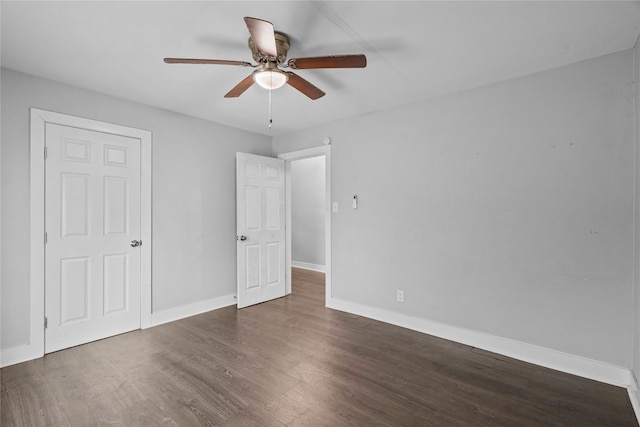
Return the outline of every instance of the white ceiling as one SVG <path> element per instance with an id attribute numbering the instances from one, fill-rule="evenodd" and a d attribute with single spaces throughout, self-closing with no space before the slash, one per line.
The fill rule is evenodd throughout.
<path id="1" fill-rule="evenodd" d="M 515 2 L 337 1 L 235 2 L 227 1 L 56 2 L 1 1 L 1 61 L 3 67 L 124 98 L 267 135 L 275 135 L 381 109 L 417 101 L 549 69 L 633 47 L 640 31 L 640 2 L 585 1 Z M 268 92 L 254 85 L 238 99 L 223 99 L 225 93 L 251 72 L 251 68 L 214 65 L 164 64 L 163 57 L 184 57 L 252 61 L 247 45 L 248 33 L 242 18 L 247 15 L 271 21 L 276 29 L 291 36 L 289 58 L 338 54 L 365 53 L 369 61 L 366 69 L 301 70 L 297 73 L 328 93 L 315 102 L 288 86 L 273 92 L 273 129 L 268 130 Z"/>

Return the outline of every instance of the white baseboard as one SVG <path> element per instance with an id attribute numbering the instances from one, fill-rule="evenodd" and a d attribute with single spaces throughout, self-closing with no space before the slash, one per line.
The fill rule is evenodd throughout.
<path id="1" fill-rule="evenodd" d="M 629 396 L 636 418 L 640 425 L 640 388 L 635 374 L 632 371 L 630 374 L 630 384 L 627 388 Z"/>
<path id="2" fill-rule="evenodd" d="M 237 302 L 234 294 L 224 296 L 210 299 L 176 307 L 152 313 L 151 318 L 151 327 L 178 320 L 188 317 L 236 304 Z"/>
<path id="3" fill-rule="evenodd" d="M 237 303 L 234 294 L 224 296 L 173 308 L 152 313 L 151 318 L 151 327 L 199 314 L 232 305 Z M 0 367 L 5 367 L 35 359 L 44 356 L 39 346 L 26 344 L 1 350 L 0 353 Z"/>
<path id="4" fill-rule="evenodd" d="M 292 260 L 291 262 L 291 266 L 294 267 L 310 270 L 321 272 L 325 273 L 325 265 L 321 265 Z"/>
<path id="5" fill-rule="evenodd" d="M 5 367 L 28 361 L 42 357 L 41 346 L 35 346 L 27 344 L 4 349 L 0 353 L 0 367 L 4 368 Z"/>
<path id="6" fill-rule="evenodd" d="M 545 367 L 567 373 L 614 385 L 628 388 L 631 383 L 631 373 L 628 369 L 587 358 L 497 336 L 405 315 L 399 313 L 358 304 L 335 298 L 326 300 L 326 307 L 351 313 L 457 342 Z"/>

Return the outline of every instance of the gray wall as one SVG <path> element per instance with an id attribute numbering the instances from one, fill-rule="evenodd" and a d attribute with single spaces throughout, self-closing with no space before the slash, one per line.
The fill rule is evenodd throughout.
<path id="1" fill-rule="evenodd" d="M 2 349 L 28 343 L 29 335 L 29 108 L 33 107 L 150 130 L 153 134 L 153 282 L 153 312 L 235 293 L 236 284 L 235 261 L 235 152 L 239 151 L 267 155 L 272 151 L 270 138 L 124 100 L 36 78 L 3 69 L 1 76 L 2 162 L 1 180 L 2 186 L 2 248 L 1 253 Z"/>
<path id="2" fill-rule="evenodd" d="M 312 264 L 319 266 L 325 266 L 325 156 L 320 156 L 291 162 L 291 209 L 292 231 L 292 262 Z"/>
<path id="3" fill-rule="evenodd" d="M 492 334 L 638 370 L 640 362 L 633 354 L 634 308 L 640 307 L 633 288 L 634 252 L 635 139 L 634 134 L 634 54 L 631 50 L 426 102 L 347 120 L 272 139 L 275 154 L 318 145 L 326 134 L 332 138 L 332 196 L 342 207 L 333 217 L 333 295 L 341 299 Z M 29 106 L 152 130 L 154 139 L 153 214 L 153 301 L 154 312 L 235 292 L 234 194 L 233 189 L 234 152 L 270 153 L 269 138 L 119 99 L 3 70 L 2 75 L 1 208 L 2 349 L 27 343 L 29 325 L 29 204 Z M 395 289 L 405 290 L 405 304 L 395 303 Z M 348 209 L 353 194 L 359 194 L 359 210 Z"/>
<path id="4" fill-rule="evenodd" d="M 627 51 L 426 102 L 371 114 L 274 138 L 273 147 L 276 154 L 314 146 L 327 134 L 332 140 L 332 198 L 347 207 L 353 194 L 359 194 L 359 210 L 341 209 L 332 218 L 332 274 L 333 296 L 340 299 L 545 347 L 627 368 L 632 366 L 633 297 L 634 147 L 633 51 Z M 395 302 L 396 288 L 405 290 L 405 303 Z"/>

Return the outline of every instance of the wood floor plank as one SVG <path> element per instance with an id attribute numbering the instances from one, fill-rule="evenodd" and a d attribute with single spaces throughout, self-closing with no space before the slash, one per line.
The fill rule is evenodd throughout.
<path id="1" fill-rule="evenodd" d="M 286 427 L 286 424 L 281 423 L 273 414 L 262 407 L 258 405 L 251 405 L 229 419 L 223 426 L 228 427 Z"/>
<path id="2" fill-rule="evenodd" d="M 135 387 L 148 397 L 149 406 L 154 407 L 158 409 L 169 417 L 171 422 L 179 426 L 200 425 L 219 425 L 226 420 L 223 414 L 216 413 L 206 402 L 204 402 L 196 396 L 188 389 L 183 389 L 178 382 L 160 372 L 153 376 L 141 377 L 134 380 Z"/>
<path id="3" fill-rule="evenodd" d="M 364 425 L 391 426 L 390 422 L 384 421 L 385 415 L 382 409 L 372 407 L 367 404 L 366 400 L 362 400 L 361 396 L 353 394 L 352 390 L 339 384 L 331 383 L 331 387 L 327 387 L 323 384 L 309 384 L 303 383 L 287 394 L 287 396 L 310 408 L 317 408 L 318 412 L 324 413 L 333 413 L 339 422 L 335 425 Z"/>
<path id="4" fill-rule="evenodd" d="M 289 296 L 240 310 L 229 307 L 141 331 L 137 331 L 54 353 L 36 360 L 0 370 L 1 426 L 82 426 L 105 425 L 140 426 L 315 426 L 529 426 L 638 426 L 625 389 L 540 367 L 472 347 L 324 307 L 324 274 L 293 268 L 293 293 Z"/>
<path id="5" fill-rule="evenodd" d="M 69 426 L 71 425 L 53 397 L 42 383 L 42 378 L 31 377 L 31 381 L 10 387 L 5 391 L 2 392 L 2 403 L 0 425 L 7 427 L 12 426 Z"/>

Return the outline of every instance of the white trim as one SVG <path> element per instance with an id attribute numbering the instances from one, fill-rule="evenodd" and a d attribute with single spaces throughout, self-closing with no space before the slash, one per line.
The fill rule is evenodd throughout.
<path id="1" fill-rule="evenodd" d="M 234 294 L 232 294 L 214 298 L 193 303 L 155 312 L 151 316 L 151 326 L 156 326 L 207 312 L 236 304 L 236 299 Z"/>
<path id="2" fill-rule="evenodd" d="M 2 368 L 42 357 L 43 354 L 41 354 L 36 346 L 26 344 L 4 349 L 2 350 L 1 354 Z"/>
<path id="3" fill-rule="evenodd" d="M 285 161 L 285 273 L 285 295 L 291 294 L 292 290 L 292 280 L 291 276 L 292 256 L 291 210 L 291 195 L 292 191 L 291 176 L 291 161 Z"/>
<path id="4" fill-rule="evenodd" d="M 321 156 L 325 156 L 325 264 L 324 268 L 325 276 L 325 301 L 328 302 L 332 295 L 331 274 L 331 222 L 332 218 L 331 203 L 331 153 L 330 146 L 325 146 L 315 147 L 297 151 L 279 154 L 278 158 L 285 160 L 286 182 L 285 181 L 286 201 L 286 267 L 287 273 L 286 294 L 291 293 L 291 277 L 290 273 L 292 264 L 291 255 L 291 205 L 290 201 L 291 197 L 291 161 Z"/>
<path id="5" fill-rule="evenodd" d="M 638 421 L 640 424 L 640 388 L 635 375 L 631 370 L 630 375 L 630 384 L 627 388 L 629 397 L 635 414 Z"/>
<path id="6" fill-rule="evenodd" d="M 11 358 L 11 354 L 22 355 L 22 361 L 44 356 L 44 315 L 45 309 L 44 298 L 44 265 L 45 261 L 44 244 L 45 203 L 44 199 L 45 189 L 44 163 L 45 127 L 47 123 L 51 123 L 80 128 L 139 139 L 141 143 L 141 239 L 143 243 L 141 250 L 141 328 L 151 326 L 151 260 L 152 238 L 151 222 L 152 196 L 152 133 L 148 131 L 39 109 L 31 108 L 30 113 L 30 280 L 30 326 L 29 349 L 4 349 L 3 357 Z"/>
<path id="7" fill-rule="evenodd" d="M 325 273 L 325 265 L 314 264 L 312 263 L 308 263 L 300 261 L 293 261 L 292 259 L 291 263 L 291 267 L 294 267 L 303 269 L 316 271 Z"/>
<path id="8" fill-rule="evenodd" d="M 1 321 L 2 317 L 2 310 L 1 291 L 2 287 L 0 285 L 0 332 L 2 329 L 2 323 Z M 3 362 L 2 343 L 0 338 L 0 368 Z M 0 279 L 2 276 L 2 264 L 1 243 L 0 246 Z M 0 198 L 0 226 L 2 223 L 2 215 L 1 200 L 1 196 Z M 0 146 L 0 165 L 2 164 L 1 159 L 1 154 L 2 150 Z M 1 225 L 0 228 L 0 242 L 2 242 L 1 231 Z M 0 178 L 0 190 L 2 187 Z M 0 336 L 1 338 L 1 331 Z M 1 75 L 1 70 L 0 73 Z M 1 93 L 0 96 L 1 98 Z"/>
<path id="9" fill-rule="evenodd" d="M 30 134 L 30 333 L 28 345 L 32 349 L 24 353 L 34 358 L 44 355 L 44 314 L 45 310 L 44 299 L 45 256 L 44 249 L 45 215 L 44 185 L 45 177 L 44 156 L 46 119 L 40 115 L 40 110 L 31 109 Z M 3 352 L 4 357 L 7 352 L 7 348 Z"/>
<path id="10" fill-rule="evenodd" d="M 140 278 L 141 282 L 141 330 L 150 327 L 153 308 L 152 301 L 152 190 L 152 133 L 149 131 L 145 131 L 147 136 L 140 138 L 141 142 L 141 227 L 141 274 Z"/>
<path id="11" fill-rule="evenodd" d="M 632 295 L 633 307 L 633 325 L 632 329 L 633 333 L 631 340 L 633 344 L 632 359 L 632 366 L 636 367 L 640 358 L 639 348 L 640 332 L 639 292 L 640 282 L 639 270 L 640 266 L 639 251 L 638 252 L 640 242 L 638 239 L 639 235 L 640 205 L 639 193 L 640 189 L 638 185 L 640 181 L 639 157 L 640 153 L 638 149 L 640 142 L 640 120 L 638 116 L 640 113 L 640 103 L 637 96 L 639 92 L 638 83 L 638 78 L 640 75 L 640 60 L 638 57 L 639 50 L 638 43 L 640 35 L 634 44 L 633 55 L 634 81 L 633 88 L 635 96 L 634 103 L 635 114 L 634 115 L 635 122 L 634 131 L 634 169 L 635 173 L 634 186 L 634 206 L 633 237 L 633 258 L 634 262 Z M 636 374 L 632 368 L 631 373 L 631 383 L 628 389 L 629 398 L 638 422 L 640 425 L 640 388 L 637 381 Z"/>
<path id="12" fill-rule="evenodd" d="M 357 304 L 336 298 L 327 300 L 327 307 L 381 321 L 482 349 L 548 368 L 618 386 L 627 387 L 631 384 L 631 374 L 629 370 L 621 367 L 590 359 L 530 344 L 467 329 L 413 317 L 382 309 Z"/>

